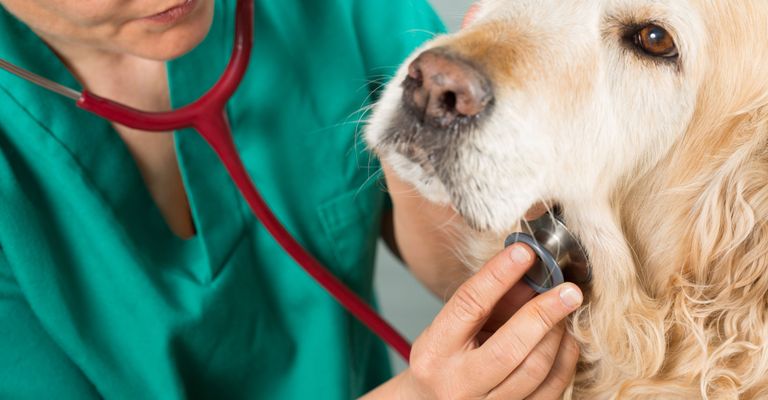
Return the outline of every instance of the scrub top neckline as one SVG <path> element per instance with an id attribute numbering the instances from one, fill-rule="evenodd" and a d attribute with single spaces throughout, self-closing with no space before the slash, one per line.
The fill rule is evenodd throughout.
<path id="1" fill-rule="evenodd" d="M 173 133 L 176 156 L 195 225 L 195 235 L 187 240 L 172 232 L 146 186 L 135 160 L 111 123 L 80 109 L 68 98 L 52 95 L 47 91 L 8 73 L 1 73 L 0 88 L 12 98 L 48 133 L 49 137 L 24 139 L 46 141 L 64 148 L 75 168 L 79 168 L 107 207 L 113 212 L 127 241 L 147 258 L 149 264 L 166 265 L 181 264 L 189 266 L 193 278 L 203 283 L 212 281 L 245 232 L 245 220 L 236 190 L 222 171 L 200 171 L 196 166 L 209 165 L 213 153 L 195 131 L 184 130 Z M 233 24 L 226 20 L 232 17 L 222 2 L 216 0 L 213 22 L 207 37 L 191 52 L 166 64 L 172 106 L 176 108 L 193 101 L 209 88 L 204 82 L 215 82 L 227 63 L 231 46 Z M 3 8 L 0 12 L 0 20 L 15 32 L 0 40 L 0 54 L 10 62 L 75 90 L 83 88 L 59 58 L 37 35 Z M 195 68 L 198 63 L 221 64 L 221 68 Z M 114 185 L 114 174 L 120 174 L 120 180 L 138 184 Z M 144 219 L 136 219 L 135 215 L 145 215 Z M 228 41 L 228 46 L 221 46 L 221 41 Z"/>

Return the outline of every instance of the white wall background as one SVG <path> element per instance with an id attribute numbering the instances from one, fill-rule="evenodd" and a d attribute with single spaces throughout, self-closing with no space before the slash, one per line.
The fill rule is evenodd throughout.
<path id="1" fill-rule="evenodd" d="M 380 244 L 379 253 L 377 261 L 376 288 L 379 295 L 380 307 L 385 318 L 389 320 L 396 328 L 408 338 L 413 341 L 425 327 L 429 324 L 441 307 L 442 303 L 428 292 L 408 273 L 407 269 L 392 256 L 384 245 Z M 464 14 L 473 0 L 430 0 L 451 31 L 458 29 Z M 393 364 L 397 372 L 406 367 L 397 355 L 392 354 Z"/>

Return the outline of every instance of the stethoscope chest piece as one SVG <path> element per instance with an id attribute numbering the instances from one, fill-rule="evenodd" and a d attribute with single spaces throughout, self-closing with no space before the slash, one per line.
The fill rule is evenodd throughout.
<path id="1" fill-rule="evenodd" d="M 537 219 L 522 225 L 522 231 L 509 235 L 505 241 L 505 247 L 520 242 L 527 244 L 538 256 L 534 264 L 524 276 L 524 281 L 538 293 L 542 293 L 561 284 L 566 281 L 582 285 L 588 284 L 591 280 L 591 268 L 582 246 L 568 229 L 558 214 L 547 213 Z"/>

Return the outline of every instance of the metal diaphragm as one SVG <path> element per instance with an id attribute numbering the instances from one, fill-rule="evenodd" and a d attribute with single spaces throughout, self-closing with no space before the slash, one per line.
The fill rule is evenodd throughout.
<path id="1" fill-rule="evenodd" d="M 524 243 L 531 247 L 538 256 L 536 260 L 524 277 L 525 282 L 537 292 L 542 293 L 567 281 L 582 285 L 591 282 L 591 267 L 582 246 L 567 228 L 557 212 L 548 212 L 539 218 L 523 224 L 522 232 L 513 233 L 505 240 L 505 247 L 518 242 Z"/>

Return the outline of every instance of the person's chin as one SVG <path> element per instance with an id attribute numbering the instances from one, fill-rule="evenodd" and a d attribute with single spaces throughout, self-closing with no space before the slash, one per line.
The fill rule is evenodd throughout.
<path id="1" fill-rule="evenodd" d="M 195 13 L 177 24 L 156 30 L 150 29 L 145 29 L 140 46 L 135 47 L 132 53 L 143 58 L 161 61 L 166 61 L 178 58 L 191 51 L 203 41 L 211 28 L 213 17 L 213 2 L 206 1 Z"/>

